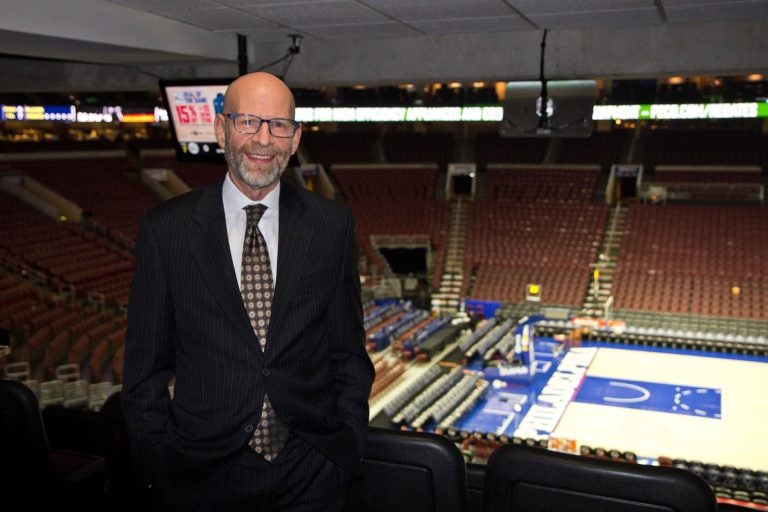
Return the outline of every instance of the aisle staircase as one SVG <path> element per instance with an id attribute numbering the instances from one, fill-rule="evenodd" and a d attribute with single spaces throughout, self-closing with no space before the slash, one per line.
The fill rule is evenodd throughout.
<path id="1" fill-rule="evenodd" d="M 467 234 L 467 217 L 468 205 L 460 198 L 451 204 L 451 221 L 445 260 L 445 264 L 437 292 L 433 293 L 431 303 L 433 311 L 443 314 L 454 314 L 459 311 L 461 300 L 461 288 L 463 280 L 464 262 Z"/>
<path id="2" fill-rule="evenodd" d="M 597 260 L 591 265 L 593 273 L 591 282 L 583 304 L 582 314 L 595 317 L 604 317 L 607 309 L 611 307 L 612 299 L 611 292 L 619 249 L 627 221 L 628 208 L 618 203 L 609 216 L 607 226 L 602 238 Z"/>

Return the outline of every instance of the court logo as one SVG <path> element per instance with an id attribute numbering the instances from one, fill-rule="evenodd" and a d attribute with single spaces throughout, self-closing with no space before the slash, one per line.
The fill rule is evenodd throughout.
<path id="1" fill-rule="evenodd" d="M 568 351 L 556 370 L 541 390 L 536 399 L 536 403 L 532 404 L 530 408 L 521 421 L 514 433 L 515 437 L 540 439 L 547 436 L 554 430 L 572 399 L 584 380 L 586 373 L 597 352 L 598 348 L 576 347 Z"/>
<path id="2" fill-rule="evenodd" d="M 584 380 L 580 389 L 574 401 L 584 403 L 646 410 L 659 412 L 689 415 L 705 418 L 721 419 L 721 390 L 716 388 L 699 387 L 609 378 L 587 376 Z"/>

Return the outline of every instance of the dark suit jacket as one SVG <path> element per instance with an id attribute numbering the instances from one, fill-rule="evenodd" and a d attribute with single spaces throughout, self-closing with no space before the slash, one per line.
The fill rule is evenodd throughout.
<path id="1" fill-rule="evenodd" d="M 246 446 L 259 416 L 265 390 L 278 415 L 291 430 L 333 461 L 355 475 L 360 473 L 368 414 L 367 400 L 374 372 L 365 348 L 353 217 L 347 207 L 283 182 L 280 197 L 278 274 L 266 348 L 263 354 L 246 314 L 232 262 L 226 232 L 221 183 L 167 201 L 146 213 L 137 236 L 135 273 L 129 303 L 123 393 L 123 402 L 134 458 L 150 482 L 172 503 L 192 500 L 221 475 Z M 167 388 L 174 376 L 172 400 Z"/>

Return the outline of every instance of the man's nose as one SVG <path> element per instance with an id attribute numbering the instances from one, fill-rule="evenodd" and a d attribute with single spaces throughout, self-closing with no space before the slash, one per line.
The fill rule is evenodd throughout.
<path id="1" fill-rule="evenodd" d="M 251 136 L 260 144 L 265 145 L 270 144 L 272 136 L 269 130 L 269 122 L 263 121 L 260 126 L 256 133 Z"/>

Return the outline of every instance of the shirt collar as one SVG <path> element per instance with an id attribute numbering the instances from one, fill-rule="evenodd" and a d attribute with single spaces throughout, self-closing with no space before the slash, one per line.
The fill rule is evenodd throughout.
<path id="1" fill-rule="evenodd" d="M 231 179 L 229 172 L 227 172 L 222 189 L 222 194 L 225 216 L 229 216 L 251 204 L 255 204 L 253 200 L 244 195 L 234 184 Z M 278 211 L 281 184 L 278 179 L 277 186 L 262 199 L 258 203 L 263 204 L 274 211 Z"/>

